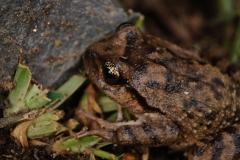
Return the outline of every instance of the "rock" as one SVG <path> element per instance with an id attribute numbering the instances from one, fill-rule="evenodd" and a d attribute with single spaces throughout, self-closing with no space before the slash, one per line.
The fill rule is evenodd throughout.
<path id="1" fill-rule="evenodd" d="M 0 1 L 0 79 L 1 85 L 12 80 L 19 60 L 25 65 L 29 66 L 35 80 L 44 86 L 53 88 L 58 86 L 69 77 L 73 73 L 76 73 L 76 69 L 72 73 L 70 70 L 78 65 L 80 57 L 86 47 L 92 43 L 99 40 L 114 31 L 117 26 L 122 23 L 137 17 L 139 14 L 133 14 L 129 16 L 124 10 L 116 5 L 116 2 L 109 0 L 101 0 L 103 1 L 93 0 L 84 1 L 82 0 L 69 1 L 63 0 L 41 0 L 43 1 L 33 0 L 29 1 L 21 0 L 13 1 Z"/>

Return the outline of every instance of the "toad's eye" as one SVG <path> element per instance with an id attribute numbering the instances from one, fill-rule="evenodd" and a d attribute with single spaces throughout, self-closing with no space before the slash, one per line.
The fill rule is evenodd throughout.
<path id="1" fill-rule="evenodd" d="M 114 64 L 110 62 L 106 62 L 103 67 L 103 77 L 107 83 L 111 84 L 115 84 L 119 81 L 120 77 L 120 76 L 119 72 L 117 68 Z"/>

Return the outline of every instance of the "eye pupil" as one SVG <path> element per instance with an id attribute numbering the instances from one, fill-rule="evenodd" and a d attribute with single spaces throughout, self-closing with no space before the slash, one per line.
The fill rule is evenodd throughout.
<path id="1" fill-rule="evenodd" d="M 103 70 L 103 76 L 106 82 L 112 84 L 114 84 L 118 82 L 119 80 L 119 78 L 120 76 L 118 71 L 114 64 L 110 63 L 111 62 L 106 62 L 104 67 Z"/>

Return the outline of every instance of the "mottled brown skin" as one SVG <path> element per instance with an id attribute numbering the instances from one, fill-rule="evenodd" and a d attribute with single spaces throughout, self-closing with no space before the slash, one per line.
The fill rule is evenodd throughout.
<path id="1" fill-rule="evenodd" d="M 193 54 L 175 45 L 156 37 L 144 34 L 136 26 L 126 26 L 121 28 L 112 36 L 99 42 L 95 43 L 88 47 L 83 57 L 84 65 L 88 75 L 92 82 L 104 93 L 112 99 L 128 110 L 143 122 L 139 125 L 120 125 L 116 128 L 106 127 L 104 129 L 96 131 L 90 131 L 84 135 L 97 135 L 116 143 L 134 145 L 139 144 L 153 146 L 162 146 L 167 145 L 176 150 L 180 150 L 194 148 L 189 153 L 189 159 L 223 159 L 224 154 L 228 155 L 228 159 L 240 156 L 239 151 L 239 146 L 231 139 L 239 139 L 238 135 L 234 137 L 232 135 L 240 133 L 238 122 L 240 103 L 237 97 L 240 97 L 240 90 L 238 86 L 232 82 L 228 76 L 223 74 L 216 68 L 205 62 Z M 111 62 L 120 75 L 119 80 L 110 83 L 104 74 L 105 62 Z M 225 151 L 226 147 L 236 150 Z M 220 143 L 220 149 L 213 149 Z M 229 128 L 233 133 L 228 132 Z"/>

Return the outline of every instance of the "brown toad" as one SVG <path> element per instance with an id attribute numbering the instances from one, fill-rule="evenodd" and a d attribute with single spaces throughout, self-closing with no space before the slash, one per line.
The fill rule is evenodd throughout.
<path id="1" fill-rule="evenodd" d="M 189 149 L 188 159 L 229 159 L 240 157 L 239 149 L 240 145 L 240 125 L 238 126 L 240 101 L 236 98 L 240 96 L 239 86 L 235 84 L 228 76 L 223 74 L 216 68 L 205 62 L 193 54 L 175 45 L 156 37 L 144 34 L 135 26 L 126 25 L 118 29 L 114 35 L 99 42 L 93 44 L 86 49 L 83 58 L 85 68 L 90 79 L 100 90 L 112 99 L 135 115 L 141 123 L 118 123 L 111 125 L 106 125 L 104 129 L 89 131 L 84 134 L 77 136 L 97 135 L 115 143 L 130 145 L 134 145 L 139 144 L 151 146 L 163 146 L 167 145 L 176 150 Z"/>

